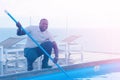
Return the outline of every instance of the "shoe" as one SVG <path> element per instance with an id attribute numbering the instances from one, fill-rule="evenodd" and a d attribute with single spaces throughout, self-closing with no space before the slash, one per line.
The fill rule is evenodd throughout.
<path id="1" fill-rule="evenodd" d="M 32 71 L 33 69 L 33 67 L 32 66 L 28 66 L 27 71 Z"/>
<path id="2" fill-rule="evenodd" d="M 53 67 L 48 65 L 46 66 L 42 66 L 42 69 L 48 68 L 52 68 Z"/>

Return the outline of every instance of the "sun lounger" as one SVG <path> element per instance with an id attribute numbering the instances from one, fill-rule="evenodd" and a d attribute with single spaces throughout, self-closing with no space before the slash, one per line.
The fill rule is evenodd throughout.
<path id="1" fill-rule="evenodd" d="M 1 42 L 0 41 L 0 46 L 4 46 L 2 47 L 7 49 L 8 48 L 10 48 L 17 43 L 25 39 L 24 37 L 20 38 L 22 37 L 10 37 L 5 40 Z"/>
<path id="2" fill-rule="evenodd" d="M 77 42 L 74 42 L 80 38 L 79 34 L 78 36 L 76 35 L 71 35 L 69 36 L 64 39 L 59 43 L 58 42 L 59 50 L 65 52 L 65 57 L 66 63 L 67 65 L 69 58 L 70 60 L 70 54 L 71 56 L 73 52 L 73 55 L 75 52 L 76 54 L 76 52 L 81 54 L 81 58 L 80 56 L 81 60 L 83 58 L 83 54 L 81 52 L 82 48 L 81 50 L 82 46 L 81 48 L 82 45 L 78 43 L 80 42 L 75 43 Z M 78 46 L 78 47 L 77 48 L 77 46 Z M 79 46 L 80 46 L 80 47 L 79 48 Z"/>
<path id="3" fill-rule="evenodd" d="M 1 65 L 1 70 L 0 71 L 2 76 L 4 72 L 3 69 L 4 67 L 5 69 L 4 70 L 8 71 L 8 64 L 12 61 L 13 61 L 17 64 L 17 61 L 22 57 L 18 55 L 20 54 L 19 53 L 23 52 L 23 48 L 25 47 L 16 47 L 15 45 L 19 42 L 25 39 L 26 38 L 20 37 L 9 37 L 9 38 L 1 42 L 0 43 L 0 59 L 1 64 L 0 67 Z M 16 61 L 13 60 L 15 59 Z"/>
<path id="4" fill-rule="evenodd" d="M 18 43 L 25 39 L 24 37 L 11 37 L 1 42 L 0 43 L 0 63 L 1 61 L 0 66 L 0 75 L 3 75 L 7 73 L 7 72 L 11 72 L 12 71 L 17 72 L 26 71 L 27 69 L 26 70 L 27 66 L 27 62 L 25 57 L 24 56 L 24 51 L 23 53 L 24 49 L 24 45 L 23 41 L 22 43 Z M 42 57 L 39 57 L 35 62 L 34 68 L 35 66 L 36 68 L 37 69 L 41 69 L 41 66 L 40 68 Z"/>

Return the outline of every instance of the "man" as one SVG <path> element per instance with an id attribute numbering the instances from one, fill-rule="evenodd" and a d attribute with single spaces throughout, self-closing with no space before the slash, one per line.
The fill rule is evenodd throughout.
<path id="1" fill-rule="evenodd" d="M 30 26 L 26 28 L 26 31 L 35 39 L 48 54 L 51 55 L 52 49 L 53 47 L 55 55 L 54 59 L 54 63 L 57 63 L 58 59 L 58 50 L 56 42 L 54 41 L 52 36 L 51 35 L 47 30 L 48 26 L 48 20 L 46 19 L 41 19 L 39 23 L 39 26 Z M 33 70 L 33 63 L 36 59 L 42 55 L 44 55 L 44 57 L 42 61 L 42 68 L 51 68 L 53 67 L 48 65 L 49 57 L 42 51 L 44 50 L 42 50 L 28 37 L 27 36 L 27 40 L 24 51 L 24 56 L 26 57 L 27 61 L 27 70 L 29 71 Z M 19 36 L 27 34 L 21 29 L 21 24 L 19 22 L 15 25 L 18 27 L 17 34 Z"/>

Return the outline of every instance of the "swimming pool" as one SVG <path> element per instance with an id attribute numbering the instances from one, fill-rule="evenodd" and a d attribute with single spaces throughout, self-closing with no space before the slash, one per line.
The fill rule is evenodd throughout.
<path id="1" fill-rule="evenodd" d="M 96 80 L 94 79 L 100 80 L 104 80 L 106 79 L 105 76 L 106 75 L 108 74 L 120 72 L 120 59 L 115 59 L 113 60 L 107 60 L 92 62 L 87 63 L 79 64 L 68 66 L 63 67 L 67 74 L 74 80 Z M 11 76 L 11 78 L 9 79 L 16 80 L 69 80 L 69 78 L 65 76 L 62 72 L 57 69 L 50 69 L 48 70 L 36 71 L 24 73 L 25 74 L 18 74 L 15 76 L 16 75 Z M 10 80 L 6 78 L 7 79 L 1 79 L 4 80 Z M 101 76 L 102 74 L 102 78 Z M 103 76 L 104 74 L 104 78 Z"/>

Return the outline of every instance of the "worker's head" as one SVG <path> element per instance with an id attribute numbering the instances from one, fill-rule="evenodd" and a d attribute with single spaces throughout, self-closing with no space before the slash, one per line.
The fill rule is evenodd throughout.
<path id="1" fill-rule="evenodd" d="M 43 32 L 48 28 L 48 20 L 44 18 L 45 19 L 41 19 L 39 25 L 40 30 Z"/>

